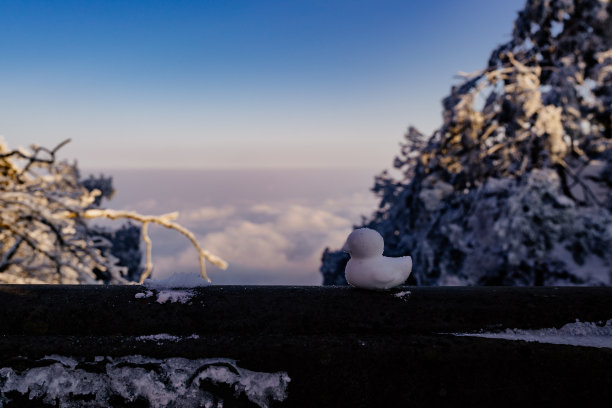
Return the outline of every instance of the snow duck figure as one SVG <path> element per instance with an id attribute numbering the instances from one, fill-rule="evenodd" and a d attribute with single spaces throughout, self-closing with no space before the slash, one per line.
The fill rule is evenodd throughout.
<path id="1" fill-rule="evenodd" d="M 384 244 L 383 238 L 377 231 L 367 228 L 361 228 L 353 231 L 348 237 L 342 250 L 349 253 L 350 259 L 346 265 L 345 274 L 346 279 L 349 284 L 359 288 L 379 290 L 392 288 L 405 282 L 412 270 L 412 260 L 410 256 L 392 258 L 383 256 Z"/>

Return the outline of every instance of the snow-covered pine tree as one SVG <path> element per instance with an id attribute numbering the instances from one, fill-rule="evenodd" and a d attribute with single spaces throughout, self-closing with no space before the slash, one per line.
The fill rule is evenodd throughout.
<path id="1" fill-rule="evenodd" d="M 443 124 L 426 142 L 411 128 L 393 165 L 403 173 L 399 180 L 385 172 L 376 178 L 373 190 L 380 199 L 379 208 L 364 226 L 378 230 L 385 238 L 385 253 L 390 256 L 412 255 L 414 262 L 412 282 L 421 285 L 608 285 L 612 283 L 612 114 L 612 3 L 608 0 L 528 0 L 515 23 L 512 40 L 494 50 L 485 69 L 469 75 L 443 101 Z M 341 283 L 347 255 L 326 249 L 321 270 L 326 284 Z"/>
<path id="2" fill-rule="evenodd" d="M 143 254 L 140 247 L 142 234 L 141 227 L 133 222 L 127 222 L 118 229 L 113 229 L 97 225 L 90 225 L 86 233 L 96 242 L 96 247 L 101 253 L 106 258 L 116 259 L 118 265 L 126 269 L 122 276 L 129 281 L 139 281 L 144 269 L 141 263 Z M 116 192 L 113 185 L 113 178 L 100 174 L 98 177 L 91 175 L 87 179 L 82 179 L 80 183 L 91 193 L 96 189 L 100 193 L 96 196 L 92 205 L 97 208 L 101 206 L 103 199 L 110 200 Z M 109 282 L 112 280 L 109 273 L 96 270 L 99 279 L 105 282 Z"/>

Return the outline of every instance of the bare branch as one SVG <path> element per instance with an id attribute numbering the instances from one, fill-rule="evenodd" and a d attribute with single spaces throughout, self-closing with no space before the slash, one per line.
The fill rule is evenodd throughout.
<path id="1" fill-rule="evenodd" d="M 143 215 L 132 212 L 96 209 L 93 205 L 99 190 L 88 191 L 78 179 L 78 172 L 75 167 L 66 163 L 55 163 L 56 153 L 71 140 L 67 138 L 52 149 L 32 145 L 29 151 L 23 149 L 9 150 L 4 144 L 0 144 L 0 173 L 2 177 L 0 188 L 0 240 L 0 272 L 6 272 L 1 279 L 8 279 L 12 282 L 21 281 L 45 281 L 77 283 L 92 282 L 96 279 L 103 279 L 107 282 L 125 283 L 124 273 L 125 269 L 113 255 L 92 233 L 84 221 L 95 218 L 128 219 L 142 222 L 142 238 L 146 246 L 146 266 L 141 278 L 141 283 L 149 276 L 153 267 L 151 259 L 152 245 L 148 233 L 148 225 L 153 223 L 175 230 L 184 235 L 191 241 L 198 251 L 202 277 L 209 281 L 205 268 L 205 260 L 226 269 L 226 262 L 201 248 L 192 232 L 174 222 L 177 214 L 168 214 L 156 217 Z M 35 166 L 42 171 L 31 171 Z"/>
<path id="2" fill-rule="evenodd" d="M 220 258 L 203 249 L 197 241 L 194 235 L 188 230 L 177 223 L 172 221 L 179 217 L 177 212 L 156 216 L 151 216 L 143 215 L 133 212 L 112 210 L 108 209 L 88 209 L 79 216 L 88 219 L 102 218 L 115 219 L 124 218 L 142 222 L 143 224 L 143 238 L 147 244 L 147 266 L 141 280 L 144 281 L 152 269 L 150 240 L 147 235 L 147 224 L 152 222 L 177 231 L 187 237 L 198 251 L 200 263 L 200 270 L 203 278 L 210 282 L 210 280 L 206 273 L 205 260 L 207 260 L 212 264 L 222 269 L 227 269 L 227 262 Z M 68 213 L 67 217 L 73 217 L 77 215 Z"/>
<path id="3" fill-rule="evenodd" d="M 149 222 L 143 222 L 141 229 L 141 234 L 142 238 L 146 245 L 146 253 L 145 260 L 146 258 L 145 268 L 140 278 L 139 284 L 142 284 L 150 274 L 153 268 L 152 257 L 152 242 L 148 234 L 148 228 Z"/>

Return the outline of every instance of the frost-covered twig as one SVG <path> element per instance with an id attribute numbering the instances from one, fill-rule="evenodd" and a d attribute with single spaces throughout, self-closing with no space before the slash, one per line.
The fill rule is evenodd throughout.
<path id="1" fill-rule="evenodd" d="M 153 267 L 152 258 L 152 242 L 148 234 L 148 228 L 149 222 L 143 222 L 141 229 L 141 237 L 145 244 L 146 249 L 145 250 L 145 268 L 139 280 L 139 282 L 141 285 L 148 276 L 149 276 L 152 271 Z M 208 278 L 204 276 L 207 281 Z"/>
<path id="2" fill-rule="evenodd" d="M 151 241 L 147 232 L 149 223 L 154 223 L 173 229 L 186 236 L 198 250 L 202 276 L 209 281 L 205 271 L 205 259 L 224 269 L 227 264 L 223 260 L 202 249 L 192 233 L 175 222 L 176 213 L 159 216 L 147 216 L 131 212 L 98 209 L 100 192 L 95 188 L 96 183 L 89 183 L 87 187 L 79 180 L 79 173 L 75 165 L 56 161 L 56 152 L 70 140 L 65 140 L 52 149 L 32 145 L 29 151 L 22 149 L 10 150 L 0 139 L 0 234 L 0 281 L 15 283 L 94 283 L 98 278 L 110 283 L 126 283 L 127 279 L 140 275 L 141 283 L 152 272 Z M 146 246 L 146 269 L 141 275 L 138 264 L 132 273 L 114 255 L 104 234 L 86 224 L 86 219 L 101 218 L 123 218 L 142 222 L 142 238 Z"/>
<path id="3" fill-rule="evenodd" d="M 227 269 L 227 263 L 222 259 L 201 248 L 194 235 L 188 230 L 182 226 L 173 221 L 179 217 L 177 212 L 170 213 L 159 216 L 142 215 L 134 212 L 105 209 L 88 209 L 79 216 L 86 219 L 104 218 L 115 219 L 124 218 L 142 222 L 143 226 L 142 231 L 143 239 L 147 245 L 145 272 L 141 275 L 140 284 L 144 281 L 152 271 L 151 252 L 151 241 L 147 234 L 147 227 L 149 223 L 154 223 L 177 231 L 188 238 L 198 251 L 199 255 L 201 276 L 209 282 L 211 282 L 206 273 L 205 260 L 222 269 Z"/>

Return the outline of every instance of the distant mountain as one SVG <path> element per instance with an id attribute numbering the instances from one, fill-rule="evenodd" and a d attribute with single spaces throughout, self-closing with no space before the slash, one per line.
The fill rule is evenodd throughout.
<path id="1" fill-rule="evenodd" d="M 516 19 L 512 40 L 494 50 L 485 69 L 470 75 L 445 98 L 442 126 L 427 140 L 414 128 L 410 129 L 394 166 L 402 175 L 398 180 L 385 171 L 376 178 L 373 191 L 380 198 L 379 209 L 363 225 L 377 230 L 384 236 L 386 256 L 412 255 L 414 262 L 413 273 L 408 283 L 427 285 L 610 285 L 612 281 L 612 112 L 612 2 L 601 0 L 529 0 Z M 326 249 L 323 255 L 321 270 L 325 284 L 346 284 L 342 273 L 349 255 Z"/>

